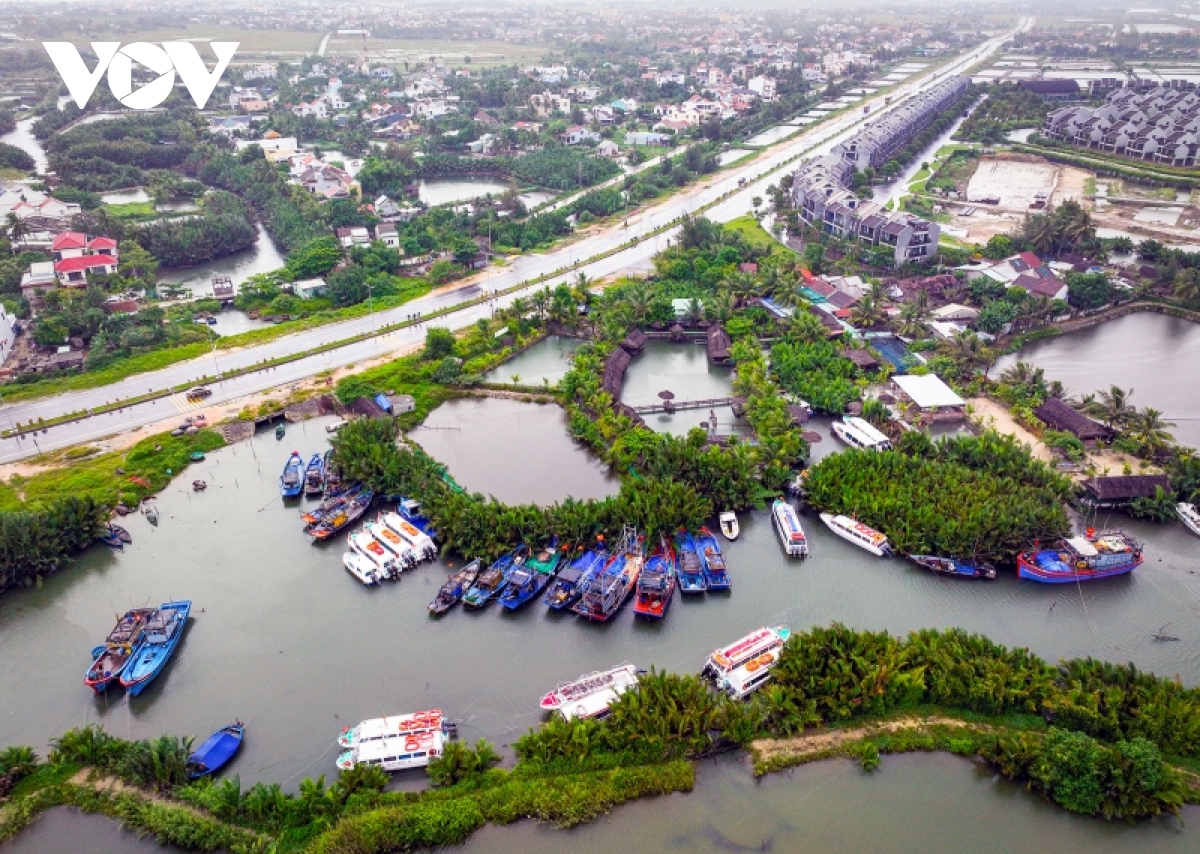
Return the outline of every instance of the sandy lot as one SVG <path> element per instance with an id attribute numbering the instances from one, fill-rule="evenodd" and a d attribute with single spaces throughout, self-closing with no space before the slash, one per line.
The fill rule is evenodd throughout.
<path id="1" fill-rule="evenodd" d="M 1011 435 L 1030 447 L 1034 457 L 1045 462 L 1053 462 L 1056 456 L 1033 434 L 1017 423 L 1007 409 L 1000 404 L 990 399 L 982 397 L 975 397 L 966 401 L 973 411 L 971 418 L 986 427 L 994 428 L 999 433 Z"/>
<path id="2" fill-rule="evenodd" d="M 1050 192 L 1055 188 L 1060 170 L 1057 166 L 1044 162 L 1028 162 L 983 158 L 968 184 L 968 201 L 989 198 L 1000 198 L 998 208 L 1025 212 L 1039 191 Z"/>

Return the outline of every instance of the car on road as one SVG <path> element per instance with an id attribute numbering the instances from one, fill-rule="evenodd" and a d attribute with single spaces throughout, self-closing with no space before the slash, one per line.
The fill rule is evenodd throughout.
<path id="1" fill-rule="evenodd" d="M 194 387 L 186 393 L 186 399 L 190 402 L 197 402 L 206 399 L 212 395 L 212 390 L 202 386 Z"/>

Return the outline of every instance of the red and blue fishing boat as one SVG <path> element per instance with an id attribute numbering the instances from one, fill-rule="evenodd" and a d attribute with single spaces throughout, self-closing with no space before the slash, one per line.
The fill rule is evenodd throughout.
<path id="1" fill-rule="evenodd" d="M 672 600 L 676 585 L 676 560 L 674 550 L 668 541 L 664 539 L 647 560 L 638 580 L 633 608 L 635 614 L 652 619 L 662 619 Z"/>
<path id="2" fill-rule="evenodd" d="M 577 614 L 599 622 L 605 622 L 615 614 L 634 591 L 643 567 L 644 557 L 640 538 L 632 527 L 627 527 L 618 550 L 600 572 L 593 576 L 572 610 Z"/>
<path id="3" fill-rule="evenodd" d="M 1089 527 L 1083 536 L 1060 539 L 1053 549 L 1039 549 L 1036 543 L 1033 549 L 1017 554 L 1018 577 L 1044 583 L 1064 583 L 1101 579 L 1130 573 L 1144 562 L 1142 544 L 1120 530 L 1099 532 Z"/>
<path id="4" fill-rule="evenodd" d="M 551 610 L 563 610 L 574 605 L 595 573 L 602 569 L 607 561 L 608 555 L 603 547 L 585 551 L 560 572 L 543 601 Z"/>
<path id="5" fill-rule="evenodd" d="M 675 540 L 677 551 L 677 564 L 679 584 L 682 593 L 694 593 L 703 592 L 708 589 L 708 582 L 704 573 L 704 569 L 699 550 L 695 540 L 689 532 L 680 530 L 676 535 Z"/>
<path id="6" fill-rule="evenodd" d="M 697 547 L 700 553 L 703 570 L 709 591 L 726 591 L 732 589 L 727 572 L 727 567 L 716 536 L 706 527 L 702 527 L 699 534 L 695 539 Z"/>
<path id="7" fill-rule="evenodd" d="M 139 651 L 144 641 L 145 625 L 158 609 L 152 608 L 138 608 L 129 610 L 121 617 L 106 638 L 105 643 L 92 650 L 92 663 L 85 675 L 85 684 L 97 693 L 103 693 L 113 682 L 117 681 L 129 662 Z"/>

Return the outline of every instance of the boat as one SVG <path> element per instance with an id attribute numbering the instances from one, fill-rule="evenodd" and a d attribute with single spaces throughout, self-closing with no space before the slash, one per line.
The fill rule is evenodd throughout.
<path id="1" fill-rule="evenodd" d="M 731 586 L 727 571 L 727 567 L 716 536 L 706 527 L 702 527 L 695 539 L 700 556 L 704 575 L 710 591 L 723 591 L 730 590 Z"/>
<path id="2" fill-rule="evenodd" d="M 431 538 L 436 540 L 436 532 L 430 520 L 421 513 L 421 506 L 419 502 L 413 499 L 401 497 L 397 504 L 397 512 L 408 522 Z"/>
<path id="3" fill-rule="evenodd" d="M 773 526 L 787 555 L 803 557 L 808 555 L 808 542 L 795 509 L 787 502 L 781 499 L 776 499 L 773 504 L 771 513 Z"/>
<path id="4" fill-rule="evenodd" d="M 1194 504 L 1180 502 L 1176 506 L 1176 510 L 1180 519 L 1187 528 L 1195 534 L 1200 535 L 1200 512 Z"/>
<path id="5" fill-rule="evenodd" d="M 625 662 L 608 670 L 586 674 L 573 681 L 560 684 L 542 698 L 540 705 L 543 710 L 557 713 L 568 721 L 577 718 L 583 719 L 601 717 L 607 713 L 612 703 L 623 693 L 636 685 L 640 672 L 635 665 Z"/>
<path id="6" fill-rule="evenodd" d="M 834 435 L 844 443 L 854 448 L 878 451 L 890 450 L 892 446 L 889 438 L 869 422 L 862 418 L 850 416 L 845 416 L 842 420 L 833 422 L 831 428 Z"/>
<path id="7" fill-rule="evenodd" d="M 455 725 L 447 720 L 440 709 L 429 710 L 365 720 L 352 727 L 343 727 L 336 741 L 340 747 L 349 748 L 399 735 L 406 735 L 431 732 L 446 732 L 454 729 Z"/>
<path id="8" fill-rule="evenodd" d="M 343 567 L 366 586 L 373 586 L 379 584 L 384 578 L 378 566 L 372 561 L 355 551 L 351 550 L 343 554 Z"/>
<path id="9" fill-rule="evenodd" d="M 691 534 L 685 531 L 681 531 L 676 534 L 675 540 L 677 552 L 677 562 L 679 586 L 682 593 L 692 593 L 703 592 L 708 589 L 708 583 L 703 570 L 703 565 L 697 544 Z"/>
<path id="10" fill-rule="evenodd" d="M 368 488 L 363 488 L 333 510 L 330 516 L 310 526 L 305 530 L 316 540 L 324 540 L 333 536 L 360 518 L 366 512 L 374 497 L 374 492 Z"/>
<path id="11" fill-rule="evenodd" d="M 465 593 L 475 581 L 480 571 L 481 562 L 477 559 L 472 561 L 453 575 L 442 585 L 433 601 L 429 604 L 428 608 L 431 614 L 437 615 L 443 614 L 460 601 Z"/>
<path id="12" fill-rule="evenodd" d="M 335 495 L 330 494 L 315 508 L 301 510 L 300 515 L 302 520 L 310 527 L 334 515 L 363 490 L 361 484 L 356 484 Z"/>
<path id="13" fill-rule="evenodd" d="M 280 480 L 282 494 L 285 498 L 299 496 L 304 486 L 303 477 L 303 461 L 298 452 L 293 451 L 285 464 Z"/>
<path id="14" fill-rule="evenodd" d="M 389 512 L 381 515 L 382 522 L 392 531 L 405 540 L 413 551 L 417 560 L 432 560 L 436 559 L 438 552 L 436 544 L 430 536 L 406 520 L 397 513 Z"/>
<path id="15" fill-rule="evenodd" d="M 190 460 L 193 462 L 197 462 L 205 460 L 205 453 L 202 451 L 195 451 L 190 454 Z"/>
<path id="16" fill-rule="evenodd" d="M 825 513 L 821 513 L 820 518 L 835 534 L 864 549 L 880 557 L 891 555 L 891 549 L 886 536 L 882 533 L 848 516 Z"/>
<path id="17" fill-rule="evenodd" d="M 791 632 L 787 627 L 761 627 L 726 647 L 715 650 L 702 668 L 701 675 L 713 682 L 718 689 L 726 692 L 734 699 L 742 699 L 769 680 L 769 671 L 778 660 L 781 651 Z"/>
<path id="18" fill-rule="evenodd" d="M 126 688 L 131 696 L 138 696 L 163 671 L 173 654 L 185 630 L 191 607 L 190 600 L 163 603 L 148 621 L 145 630 L 145 641 L 138 653 L 120 676 L 121 685 Z"/>
<path id="19" fill-rule="evenodd" d="M 729 541 L 733 541 L 738 538 L 740 531 L 738 520 L 736 514 L 732 511 L 725 511 L 720 513 L 718 518 L 720 530 L 723 536 Z"/>
<path id="20" fill-rule="evenodd" d="M 319 495 L 323 492 L 325 479 L 323 457 L 318 453 L 314 453 L 305 469 L 303 491 L 306 496 Z"/>
<path id="21" fill-rule="evenodd" d="M 360 765 L 375 767 L 386 772 L 392 772 L 425 767 L 443 752 L 446 735 L 440 731 L 396 734 L 383 738 L 365 742 L 343 751 L 336 760 L 336 767 L 341 771 L 351 770 Z"/>
<path id="22" fill-rule="evenodd" d="M 417 559 L 408 543 L 395 532 L 378 521 L 365 523 L 364 528 L 372 537 L 394 555 L 398 565 L 402 571 L 414 568 L 417 564 Z"/>
<path id="23" fill-rule="evenodd" d="M 102 645 L 93 650 L 91 664 L 85 674 L 85 683 L 97 693 L 103 693 L 112 683 L 118 679 L 130 660 L 140 650 L 146 623 L 158 609 L 150 608 L 140 608 L 127 611 L 110 632 Z"/>
<path id="24" fill-rule="evenodd" d="M 110 524 L 102 532 L 98 537 L 102 542 L 111 547 L 119 549 L 123 548 L 124 544 L 131 542 L 131 538 L 127 531 L 122 527 Z"/>
<path id="25" fill-rule="evenodd" d="M 475 609 L 484 607 L 490 602 L 501 594 L 508 581 L 508 573 L 525 547 L 521 546 L 515 551 L 500 557 L 481 573 L 463 596 L 462 600 L 464 607 Z"/>
<path id="26" fill-rule="evenodd" d="M 571 609 L 574 613 L 595 621 L 604 622 L 611 618 L 635 590 L 643 567 L 644 559 L 641 541 L 633 528 L 627 526 L 618 549 L 601 570 L 594 574 L 584 589 L 579 599 Z"/>
<path id="27" fill-rule="evenodd" d="M 223 727 L 215 732 L 198 748 L 188 756 L 186 768 L 189 779 L 197 779 L 213 774 L 229 762 L 241 747 L 244 736 L 244 725 L 236 720 L 233 724 Z"/>
<path id="28" fill-rule="evenodd" d="M 676 586 L 676 565 L 675 552 L 669 542 L 663 540 L 646 561 L 637 583 L 633 607 L 634 613 L 651 619 L 659 619 L 663 617 L 672 600 Z"/>
<path id="29" fill-rule="evenodd" d="M 608 556 L 602 547 L 585 551 L 559 572 L 544 600 L 545 604 L 553 610 L 562 610 L 570 607 L 577 601 L 587 583 L 595 572 L 602 568 Z"/>
<path id="30" fill-rule="evenodd" d="M 965 561 L 952 558 L 926 555 L 908 555 L 909 559 L 918 565 L 940 575 L 961 578 L 976 578 L 993 579 L 997 576 L 995 568 L 991 563 Z"/>
<path id="31" fill-rule="evenodd" d="M 147 505 L 143 507 L 143 513 L 150 524 L 154 526 L 158 526 L 159 516 L 157 509 L 151 505 Z"/>
<path id="32" fill-rule="evenodd" d="M 192 484 L 193 491 L 197 491 L 197 492 L 206 490 L 208 484 L 203 480 L 194 480 Z"/>
<path id="33" fill-rule="evenodd" d="M 1045 583 L 1064 583 L 1100 579 L 1130 573 L 1144 562 L 1142 544 L 1120 530 L 1098 532 L 1093 528 L 1088 528 L 1084 535 L 1060 539 L 1054 548 L 1042 550 L 1036 544 L 1032 550 L 1017 554 L 1018 577 Z"/>
<path id="34" fill-rule="evenodd" d="M 276 426 L 275 431 L 275 435 L 277 440 L 283 440 L 286 430 L 286 429 L 284 424 L 281 423 Z"/>
<path id="35" fill-rule="evenodd" d="M 556 539 L 545 548 L 529 556 L 519 564 L 515 564 L 508 574 L 508 581 L 500 597 L 500 605 L 507 610 L 516 610 L 541 594 L 553 579 L 561 556 Z"/>
<path id="36" fill-rule="evenodd" d="M 349 535 L 348 543 L 352 551 L 369 560 L 375 567 L 381 578 L 390 579 L 398 578 L 403 569 L 403 565 L 396 555 L 386 548 L 365 530 L 359 530 Z"/>
<path id="37" fill-rule="evenodd" d="M 325 453 L 323 461 L 325 476 L 325 481 L 323 487 L 323 491 L 326 496 L 335 496 L 343 491 L 343 481 L 340 474 L 332 467 L 332 461 L 333 449 L 329 448 Z"/>

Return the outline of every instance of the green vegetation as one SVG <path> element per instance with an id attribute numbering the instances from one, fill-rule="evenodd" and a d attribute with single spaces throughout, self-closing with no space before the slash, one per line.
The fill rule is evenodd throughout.
<path id="1" fill-rule="evenodd" d="M 1050 102 L 1035 93 L 1027 91 L 1015 84 L 995 84 L 988 87 L 988 96 L 963 123 L 956 135 L 958 139 L 990 143 L 1004 142 L 1008 131 L 1024 128 L 1041 128 L 1050 107 Z"/>
<path id="2" fill-rule="evenodd" d="M 861 392 L 855 381 L 861 374 L 854 364 L 842 356 L 837 345 L 824 339 L 805 343 L 786 341 L 775 344 L 771 351 L 771 365 L 782 386 L 789 392 L 810 403 L 816 410 L 841 415 L 850 402 L 859 399 Z"/>
<path id="3" fill-rule="evenodd" d="M 901 553 L 1006 560 L 1033 541 L 1065 534 L 1070 527 L 1062 502 L 1071 494 L 1071 483 L 1035 458 L 1013 438 L 988 431 L 979 436 L 953 437 L 935 443 L 920 433 L 904 433 L 894 451 L 876 452 L 853 449 L 827 457 L 810 469 L 804 484 L 809 502 L 825 511 L 853 515 L 888 535 L 894 548 Z"/>
<path id="4" fill-rule="evenodd" d="M 22 149 L 6 143 L 0 142 L 0 169 L 9 169 L 21 172 L 31 172 L 35 167 L 35 161 L 29 154 Z"/>

